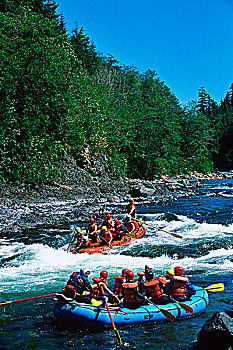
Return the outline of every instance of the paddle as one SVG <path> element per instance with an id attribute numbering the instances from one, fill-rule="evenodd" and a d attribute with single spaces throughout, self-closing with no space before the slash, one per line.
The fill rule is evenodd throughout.
<path id="1" fill-rule="evenodd" d="M 10 304 L 19 302 L 24 301 L 32 300 L 40 298 L 48 297 L 57 295 L 54 293 L 55 294 L 51 294 L 39 296 L 29 298 L 17 300 L 9 301 L 0 301 L 0 307 L 3 307 Z"/>
<path id="2" fill-rule="evenodd" d="M 116 333 L 119 344 L 120 345 L 122 344 L 120 336 L 117 330 L 111 315 L 107 301 L 107 296 L 106 298 L 105 293 L 103 288 L 100 284 L 101 291 L 104 297 L 105 301 L 105 303 L 108 313 L 111 323 L 115 332 Z"/>
<path id="3" fill-rule="evenodd" d="M 172 235 L 173 236 L 177 238 L 182 238 L 184 237 L 178 234 L 167 231 L 155 226 L 151 225 L 152 224 L 148 224 L 145 222 L 140 221 L 143 222 L 141 223 L 157 229 L 165 232 Z M 139 221 L 141 220 L 136 219 L 134 220 Z"/>
<path id="4" fill-rule="evenodd" d="M 120 213 L 112 218 L 115 220 L 118 216 L 119 216 L 125 211 L 125 208 L 122 212 L 122 213 Z"/>
<path id="5" fill-rule="evenodd" d="M 150 303 L 160 310 L 162 314 L 172 322 L 174 322 L 176 320 L 176 316 L 169 311 L 165 309 L 163 309 L 159 307 L 149 299 L 147 297 L 140 294 L 139 295 L 141 296 Z"/>
<path id="6" fill-rule="evenodd" d="M 224 285 L 223 283 L 219 283 L 217 284 L 213 284 L 205 288 L 202 289 L 209 291 L 210 292 L 219 292 L 224 291 Z"/>
<path id="7" fill-rule="evenodd" d="M 129 231 L 125 226 L 123 223 L 125 229 L 128 231 L 124 233 L 130 237 L 135 238 L 136 235 L 133 233 L 129 232 Z"/>
<path id="8" fill-rule="evenodd" d="M 192 314 L 193 314 L 193 308 L 190 306 L 182 302 L 180 302 L 176 300 L 170 296 L 169 297 L 169 298 L 180 305 L 182 309 L 183 308 L 187 313 Z"/>
<path id="9" fill-rule="evenodd" d="M 110 243 L 106 240 L 99 234 L 97 232 L 97 234 L 100 238 L 101 239 L 106 242 L 107 245 L 110 246 Z"/>

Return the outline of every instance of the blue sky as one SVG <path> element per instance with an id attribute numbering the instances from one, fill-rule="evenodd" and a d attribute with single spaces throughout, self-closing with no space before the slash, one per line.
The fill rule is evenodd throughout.
<path id="1" fill-rule="evenodd" d="M 132 65 L 136 67 L 142 72 L 148 69 L 155 70 L 160 78 L 174 93 L 182 104 L 192 100 L 196 100 L 199 87 L 204 86 L 209 94 L 218 102 L 224 97 L 233 81 L 233 0 L 116 0 L 54 0 L 59 5 L 58 12 L 63 14 L 67 23 L 67 28 L 70 33 L 76 22 L 79 28 L 83 26 L 85 32 L 93 41 L 98 51 L 106 55 L 110 53 L 125 65 Z"/>

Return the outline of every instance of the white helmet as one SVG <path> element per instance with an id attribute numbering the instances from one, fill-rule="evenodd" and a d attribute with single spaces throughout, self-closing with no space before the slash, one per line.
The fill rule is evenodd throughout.
<path id="1" fill-rule="evenodd" d="M 145 269 L 152 270 L 153 270 L 153 265 L 149 264 L 147 264 L 146 266 L 145 264 Z"/>
<path id="2" fill-rule="evenodd" d="M 89 273 L 90 273 L 90 269 L 89 269 L 86 267 L 80 269 L 80 274 L 86 275 L 84 274 Z"/>

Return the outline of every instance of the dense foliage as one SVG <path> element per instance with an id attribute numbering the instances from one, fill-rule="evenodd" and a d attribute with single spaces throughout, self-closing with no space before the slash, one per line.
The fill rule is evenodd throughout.
<path id="1" fill-rule="evenodd" d="M 64 17 L 56 13 L 57 5 L 51 0 L 2 0 L 0 4 L 0 107 L 1 111 L 0 128 L 0 181 L 20 181 L 38 183 L 55 178 L 58 162 L 63 162 L 63 157 L 66 152 L 82 166 L 86 166 L 94 174 L 99 175 L 107 169 L 117 176 L 123 175 L 151 179 L 163 173 L 178 173 L 196 170 L 201 171 L 210 171 L 214 165 L 223 168 L 229 168 L 232 164 L 233 104 L 233 85 L 219 105 L 215 103 L 202 87 L 199 92 L 198 102 L 183 108 L 175 96 L 153 71 L 139 72 L 136 68 L 122 65 L 111 55 L 104 57 L 97 52 L 94 44 L 82 28 L 76 27 L 70 36 L 66 33 Z"/>

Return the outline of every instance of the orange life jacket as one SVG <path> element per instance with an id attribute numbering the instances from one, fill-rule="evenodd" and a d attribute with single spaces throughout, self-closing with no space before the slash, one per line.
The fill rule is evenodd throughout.
<path id="1" fill-rule="evenodd" d="M 139 298 L 137 290 L 138 284 L 138 282 L 128 282 L 122 284 L 122 289 L 124 298 L 123 302 L 123 306 L 129 308 L 134 309 L 140 306 L 139 302 Z"/>
<path id="2" fill-rule="evenodd" d="M 108 285 L 107 281 L 101 278 L 97 277 L 93 277 L 92 279 L 94 283 L 92 286 L 92 289 L 90 293 L 91 298 L 97 298 L 103 295 L 100 287 L 100 282 L 102 282 L 106 284 L 106 286 Z"/>
<path id="3" fill-rule="evenodd" d="M 114 229 L 114 234 L 118 235 L 122 235 L 124 226 L 123 224 L 115 224 Z"/>
<path id="4" fill-rule="evenodd" d="M 88 230 L 89 234 L 95 232 L 97 227 L 97 225 L 96 224 L 90 225 L 92 224 L 88 225 Z"/>
<path id="5" fill-rule="evenodd" d="M 187 283 L 189 279 L 187 277 L 179 276 L 173 276 L 173 278 L 171 282 L 171 295 L 185 296 L 186 292 L 186 281 Z"/>
<path id="6" fill-rule="evenodd" d="M 105 219 L 104 220 L 101 225 L 101 227 L 105 226 L 110 229 L 114 228 L 113 227 L 112 221 Z"/>
<path id="7" fill-rule="evenodd" d="M 115 275 L 114 277 L 115 281 L 115 284 L 113 290 L 114 294 L 118 295 L 122 295 L 123 291 L 122 288 L 123 280 L 125 280 L 125 277 L 119 275 Z"/>
<path id="8" fill-rule="evenodd" d="M 101 231 L 100 235 L 107 241 L 109 242 L 111 239 L 111 235 L 110 237 L 109 231 L 103 231 L 105 230 Z"/>
<path id="9" fill-rule="evenodd" d="M 161 276 L 157 278 L 163 285 L 165 285 L 171 280 L 167 280 L 162 274 Z"/>
<path id="10" fill-rule="evenodd" d="M 147 282 L 144 283 L 144 287 L 146 288 L 147 292 L 151 298 L 152 301 L 155 302 L 159 299 L 166 296 L 166 295 L 163 290 L 160 286 L 158 279 L 157 279 Z"/>
<path id="11" fill-rule="evenodd" d="M 130 232 L 134 230 L 135 228 L 134 223 L 129 221 L 125 221 L 124 224 L 125 228 Z"/>

